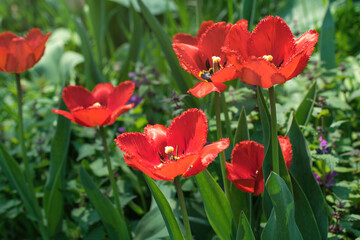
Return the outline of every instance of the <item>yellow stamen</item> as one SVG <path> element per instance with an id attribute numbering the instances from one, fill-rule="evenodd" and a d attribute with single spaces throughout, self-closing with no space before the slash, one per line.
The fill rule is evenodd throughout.
<path id="1" fill-rule="evenodd" d="M 174 150 L 175 149 L 171 146 L 166 146 L 165 149 L 165 153 L 168 154 L 173 152 Z"/>
<path id="2" fill-rule="evenodd" d="M 221 59 L 220 57 L 216 56 L 212 56 L 213 64 L 214 73 L 215 73 L 221 69 L 220 63 Z"/>
<path id="3" fill-rule="evenodd" d="M 221 58 L 217 56 L 212 56 L 213 63 L 218 62 L 222 61 L 221 60 Z"/>
<path id="4" fill-rule="evenodd" d="M 257 175 L 259 171 L 257 169 L 255 173 L 257 174 L 255 175 Z"/>
<path id="5" fill-rule="evenodd" d="M 93 104 L 92 107 L 101 107 L 102 105 L 98 102 L 97 102 Z"/>
<path id="6" fill-rule="evenodd" d="M 271 62 L 273 60 L 273 56 L 271 55 L 264 55 L 263 58 L 264 59 L 269 62 Z"/>

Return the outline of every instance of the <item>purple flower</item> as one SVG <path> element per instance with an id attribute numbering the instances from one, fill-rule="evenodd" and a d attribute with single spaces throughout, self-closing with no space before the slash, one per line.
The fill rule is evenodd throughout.
<path id="1" fill-rule="evenodd" d="M 320 175 L 319 175 L 315 172 L 313 172 L 313 174 L 316 180 L 321 187 L 322 185 L 322 180 Z"/>
<path id="2" fill-rule="evenodd" d="M 136 73 L 134 72 L 129 72 L 128 75 L 129 78 L 134 78 L 136 75 Z"/>
<path id="3" fill-rule="evenodd" d="M 325 179 L 325 185 L 327 188 L 331 188 L 336 182 L 337 181 L 333 178 L 339 174 L 335 171 L 334 171 L 326 174 Z M 313 172 L 313 174 L 316 180 L 320 186 L 324 186 L 324 184 L 321 176 L 315 172 Z"/>
<path id="4" fill-rule="evenodd" d="M 328 144 L 326 140 L 321 136 L 320 136 L 319 140 L 321 141 L 320 144 L 320 145 L 322 148 L 326 147 L 327 143 Z"/>
<path id="5" fill-rule="evenodd" d="M 316 148 L 317 155 L 318 154 L 330 154 L 332 149 L 332 147 L 331 146 L 327 147 L 325 147 L 329 144 L 328 143 L 321 135 L 319 139 L 320 141 L 320 147 L 322 148 Z"/>
<path id="6" fill-rule="evenodd" d="M 123 127 L 119 127 L 118 130 L 119 133 L 123 133 L 127 130 Z"/>
<path id="7" fill-rule="evenodd" d="M 129 104 L 134 103 L 134 107 L 138 105 L 138 104 L 144 99 L 140 97 L 140 96 L 136 94 L 132 96 L 131 97 L 128 102 L 127 104 Z"/>

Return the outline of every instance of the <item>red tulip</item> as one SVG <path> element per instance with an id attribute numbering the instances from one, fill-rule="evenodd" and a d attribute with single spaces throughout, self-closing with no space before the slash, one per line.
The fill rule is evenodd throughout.
<path id="1" fill-rule="evenodd" d="M 0 34 L 0 70 L 4 72 L 15 73 L 19 73 L 23 72 L 28 69 L 32 68 L 40 59 L 44 55 L 45 45 L 50 35 L 50 33 L 43 35 L 40 29 L 34 28 L 27 33 L 26 38 L 20 37 L 13 33 L 8 31 Z"/>
<path id="2" fill-rule="evenodd" d="M 226 163 L 227 170 L 228 174 L 227 179 L 231 181 L 240 190 L 258 195 L 262 193 L 264 189 L 264 178 L 262 168 L 264 157 L 264 147 L 260 144 L 253 141 L 242 141 L 234 147 L 231 158 L 231 163 Z M 284 158 L 287 168 L 290 168 L 292 160 L 292 153 L 291 144 L 289 138 L 287 137 L 278 136 L 280 144 Z"/>
<path id="3" fill-rule="evenodd" d="M 305 67 L 314 49 L 315 44 L 318 40 L 318 34 L 315 30 L 311 30 L 303 34 L 297 39 L 295 39 L 290 29 L 283 19 L 277 16 L 276 17 L 268 16 L 259 23 L 251 34 L 248 30 L 235 24 L 228 33 L 223 50 L 229 60 L 236 68 L 239 72 L 241 80 L 247 84 L 260 86 L 264 88 L 269 88 L 276 84 L 282 84 L 300 74 Z"/>
<path id="4" fill-rule="evenodd" d="M 51 110 L 55 113 L 60 114 L 74 122 L 86 127 L 91 127 L 109 125 L 113 124 L 118 116 L 126 112 L 134 106 L 134 104 L 126 104 L 130 98 L 136 85 L 130 81 L 121 82 L 116 88 L 110 83 L 101 83 L 95 86 L 92 92 L 90 92 L 82 86 L 69 86 L 64 88 L 63 93 L 63 99 L 70 112 L 55 109 Z"/>
<path id="5" fill-rule="evenodd" d="M 190 109 L 174 119 L 168 128 L 161 125 L 148 125 L 144 130 L 144 134 L 140 133 L 124 133 L 119 135 L 115 141 L 121 150 L 125 152 L 124 157 L 126 162 L 130 167 L 143 172 L 152 178 L 158 180 L 172 180 L 177 176 L 181 175 L 184 177 L 195 175 L 204 170 L 216 157 L 218 153 L 226 149 L 229 145 L 229 139 L 223 139 L 217 142 L 204 146 L 207 138 L 207 120 L 205 115 L 202 110 L 194 109 Z"/>
<path id="6" fill-rule="evenodd" d="M 183 69 L 190 73 L 200 80 L 195 86 L 188 91 L 196 97 L 203 97 L 213 91 L 222 92 L 226 90 L 226 85 L 222 83 L 239 77 L 234 67 L 227 60 L 225 55 L 221 51 L 221 49 L 224 45 L 225 38 L 230 29 L 233 24 L 225 24 L 225 22 L 213 23 L 212 21 L 208 21 L 202 23 L 196 37 L 187 34 L 181 33 L 176 34 L 173 38 L 173 48 L 178 58 Z M 240 21 L 236 24 L 242 26 L 247 25 L 247 21 Z"/>

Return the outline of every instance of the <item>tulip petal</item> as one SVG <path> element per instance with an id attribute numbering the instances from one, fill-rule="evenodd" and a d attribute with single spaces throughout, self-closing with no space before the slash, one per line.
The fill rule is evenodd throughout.
<path id="1" fill-rule="evenodd" d="M 136 161 L 144 167 L 148 168 L 152 171 L 153 168 L 161 163 L 160 158 L 155 151 L 153 147 L 146 138 L 144 134 L 138 133 L 125 133 L 119 135 L 115 141 L 120 149 L 136 159 Z M 138 165 L 136 166 L 141 169 Z"/>
<path id="2" fill-rule="evenodd" d="M 214 84 L 216 84 L 231 80 L 235 79 L 239 77 L 239 73 L 237 72 L 235 67 L 233 65 L 229 65 L 224 68 L 220 70 L 212 75 L 211 79 Z M 220 92 L 225 91 L 226 87 L 225 86 L 223 87 L 218 88 L 219 91 L 220 89 Z M 224 90 L 221 90 L 222 89 Z"/>
<path id="3" fill-rule="evenodd" d="M 108 105 L 108 98 L 110 95 L 114 90 L 114 86 L 110 83 L 100 83 L 95 86 L 91 93 L 93 96 L 96 102 L 100 103 L 101 105 L 106 106 Z M 120 97 L 118 94 L 118 98 L 121 98 L 121 94 Z"/>
<path id="4" fill-rule="evenodd" d="M 116 121 L 117 117 L 118 117 L 123 114 L 135 106 L 134 105 L 132 102 L 132 104 L 128 104 L 120 107 L 117 109 L 113 111 L 112 112 L 111 117 L 108 124 L 106 125 L 110 125 L 112 124 Z"/>
<path id="5" fill-rule="evenodd" d="M 262 57 L 265 55 L 272 55 L 273 59 L 272 62 L 277 66 L 281 65 L 282 62 L 286 62 L 293 54 L 295 50 L 294 49 L 295 42 L 294 41 L 294 37 L 290 29 L 284 20 L 278 16 L 275 17 L 269 16 L 260 21 L 252 33 L 250 39 L 248 47 L 248 53 L 256 57 Z"/>
<path id="6" fill-rule="evenodd" d="M 182 33 L 177 33 L 173 38 L 173 43 L 180 43 L 190 45 L 196 46 L 198 42 L 197 38 L 192 36 L 188 34 Z"/>
<path id="7" fill-rule="evenodd" d="M 167 162 L 161 165 L 155 169 L 154 174 L 164 179 L 165 180 L 172 180 L 177 176 L 184 174 L 189 168 L 191 168 L 194 163 L 199 157 L 199 155 L 195 153 L 196 154 L 187 154 L 180 157 L 179 159 L 172 161 Z"/>
<path id="8" fill-rule="evenodd" d="M 317 30 L 311 30 L 302 34 L 299 38 L 295 40 L 295 51 L 298 52 L 304 50 L 302 49 L 306 49 L 307 51 L 307 55 L 311 55 L 314 49 L 314 47 L 318 40 L 319 34 L 315 31 Z"/>
<path id="9" fill-rule="evenodd" d="M 223 151 L 229 147 L 229 139 L 223 139 L 219 141 L 208 145 L 203 148 L 200 153 L 200 158 L 195 162 L 193 164 L 192 168 L 191 168 L 182 176 L 185 177 L 189 177 L 197 174 L 202 171 L 206 169 L 209 164 L 216 158 L 221 151 Z"/>
<path id="10" fill-rule="evenodd" d="M 0 48 L 9 49 L 9 46 L 11 42 L 14 38 L 18 38 L 19 37 L 15 34 L 9 31 L 5 31 L 7 32 L 0 33 Z"/>
<path id="11" fill-rule="evenodd" d="M 72 111 L 72 114 L 76 122 L 80 125 L 87 127 L 91 127 L 107 125 L 108 122 L 111 116 L 111 111 L 104 107 L 91 107 L 89 108 L 76 110 Z"/>
<path id="12" fill-rule="evenodd" d="M 291 165 L 293 156 L 292 146 L 290 141 L 289 137 L 278 136 L 278 138 L 283 155 L 287 168 L 289 169 Z"/>
<path id="13" fill-rule="evenodd" d="M 126 81 L 121 83 L 116 87 L 114 88 L 113 92 L 109 95 L 107 103 L 107 107 L 112 111 L 116 110 L 127 103 L 133 93 L 135 88 L 135 84 L 130 81 Z"/>
<path id="14" fill-rule="evenodd" d="M 206 116 L 202 110 L 194 109 L 189 109 L 174 119 L 168 129 L 167 138 L 167 143 L 174 148 L 178 147 L 178 155 L 182 155 L 187 153 L 196 152 L 200 151 L 203 147 L 206 142 L 207 136 L 207 121 Z"/>
<path id="15" fill-rule="evenodd" d="M 93 105 L 95 102 L 95 100 L 91 93 L 85 88 L 80 86 L 74 86 L 70 85 L 70 86 L 64 88 L 63 91 L 63 99 L 66 105 L 70 111 L 73 109 L 80 107 L 86 108 Z"/>
<path id="16" fill-rule="evenodd" d="M 226 85 L 221 83 L 206 82 L 200 81 L 202 82 L 197 82 L 194 86 L 194 87 L 188 90 L 188 93 L 190 93 L 196 97 L 203 97 L 207 95 L 212 92 L 221 92 L 225 91 L 227 87 Z"/>
<path id="17" fill-rule="evenodd" d="M 32 50 L 24 38 L 15 38 L 10 42 L 9 49 L 9 53 L 7 57 L 6 67 L 5 67 L 7 72 L 11 72 L 20 73 L 34 66 L 36 62 L 35 60 L 35 56 Z"/>
<path id="18" fill-rule="evenodd" d="M 280 84 L 285 83 L 287 79 L 282 74 L 278 73 L 278 69 L 272 64 L 261 58 L 262 59 L 253 59 L 243 64 L 240 71 L 240 75 L 241 81 L 247 84 L 260 86 L 264 88 L 269 88 L 276 84 Z"/>
<path id="19" fill-rule="evenodd" d="M 43 54 L 45 49 L 45 45 L 48 40 L 49 36 L 50 38 L 50 33 L 48 33 L 45 35 L 42 34 L 41 30 L 37 28 L 33 28 L 27 34 L 25 39 L 32 49 L 34 53 L 36 61 L 37 61 L 41 58 Z"/>
<path id="20" fill-rule="evenodd" d="M 214 22 L 212 21 L 204 21 L 201 25 L 198 31 L 197 35 L 197 39 L 201 39 L 200 38 L 208 29 L 209 28 L 213 25 L 214 25 Z"/>
<path id="21" fill-rule="evenodd" d="M 59 114 L 71 120 L 71 121 L 75 122 L 74 118 L 72 114 L 66 111 L 56 109 L 52 109 L 51 111 L 56 114 Z"/>
<path id="22" fill-rule="evenodd" d="M 167 129 L 165 126 L 158 124 L 154 125 L 147 125 L 144 129 L 144 133 L 149 142 L 151 142 L 154 147 L 155 151 L 159 153 L 163 156 L 165 157 L 166 156 L 165 152 L 165 148 L 167 145 Z"/>
<path id="23" fill-rule="evenodd" d="M 124 159 L 127 164 L 134 169 L 137 170 L 141 171 L 146 174 L 150 177 L 156 180 L 171 180 L 169 179 L 164 179 L 159 177 L 153 173 L 153 167 L 148 167 L 143 164 L 143 162 L 139 161 L 134 157 L 130 155 L 126 154 L 124 154 Z"/>
<path id="24" fill-rule="evenodd" d="M 233 25 L 228 34 L 225 41 L 225 46 L 223 47 L 223 51 L 228 55 L 237 55 L 241 56 L 242 59 L 247 59 L 248 57 L 247 48 L 247 44 L 250 37 L 250 34 L 248 30 L 241 24 L 235 24 L 237 25 Z M 233 65 L 237 63 L 234 61 L 230 61 Z M 236 59 L 235 57 L 234 60 Z"/>

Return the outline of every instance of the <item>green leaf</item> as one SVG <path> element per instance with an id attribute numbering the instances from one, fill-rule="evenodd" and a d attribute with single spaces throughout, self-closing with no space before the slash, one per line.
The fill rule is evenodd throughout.
<path id="1" fill-rule="evenodd" d="M 139 54 L 141 44 L 143 29 L 143 23 L 140 16 L 139 15 L 134 9 L 133 5 L 131 3 L 130 5 L 130 11 L 132 16 L 133 24 L 132 23 L 133 28 L 131 40 L 130 45 L 130 49 L 127 56 L 126 60 L 122 66 L 119 78 L 119 82 L 121 82 L 127 79 L 131 64 L 136 62 L 137 58 Z"/>
<path id="2" fill-rule="evenodd" d="M 99 214 L 106 229 L 109 235 L 110 239 L 118 240 L 119 239 L 130 239 L 130 238 L 126 223 L 123 217 L 119 214 L 118 210 L 114 207 L 111 201 L 105 196 L 101 193 L 93 181 L 84 169 L 81 166 L 80 171 L 80 180 L 90 200 Z"/>
<path id="3" fill-rule="evenodd" d="M 329 4 L 322 24 L 320 37 L 319 41 L 320 47 L 320 58 L 323 65 L 326 69 L 331 69 L 336 67 L 335 56 L 335 23 L 332 16 L 330 9 L 330 4 Z"/>
<path id="4" fill-rule="evenodd" d="M 143 16 L 147 22 L 153 32 L 159 43 L 162 49 L 167 62 L 172 72 L 172 76 L 174 77 L 176 84 L 181 93 L 186 93 L 192 85 L 189 78 L 185 77 L 184 72 L 181 68 L 178 60 L 173 50 L 170 39 L 163 29 L 161 25 L 144 4 L 142 0 L 138 0 L 138 3 L 141 9 Z M 199 106 L 198 101 L 194 98 L 188 98 L 187 100 L 191 106 Z"/>
<path id="5" fill-rule="evenodd" d="M 246 117 L 246 112 L 244 107 L 243 106 L 239 117 L 238 124 L 235 134 L 234 139 L 234 144 L 236 144 L 240 142 L 240 141 L 249 140 L 250 140 Z"/>
<path id="6" fill-rule="evenodd" d="M 260 87 L 257 87 L 257 104 L 259 108 L 260 118 L 263 131 L 263 140 L 264 150 L 265 154 L 267 152 L 269 148 L 271 135 L 270 122 L 270 114 L 263 95 L 262 90 Z"/>
<path id="7" fill-rule="evenodd" d="M 85 67 L 84 67 L 86 83 L 86 88 L 90 90 L 97 84 L 103 82 L 105 82 L 97 66 L 93 57 L 92 51 L 89 38 L 88 37 L 87 33 L 79 19 L 78 19 L 74 17 L 74 21 L 77 29 L 77 31 L 81 39 L 81 44 L 82 54 L 84 55 L 85 63 Z"/>
<path id="8" fill-rule="evenodd" d="M 300 125 L 306 125 L 311 117 L 314 104 L 316 97 L 316 92 L 317 94 L 316 87 L 316 81 L 315 81 L 298 107 L 295 113 L 295 117 L 297 121 Z"/>
<path id="9" fill-rule="evenodd" d="M 327 239 L 328 224 L 327 217 L 326 204 L 322 192 L 313 175 L 312 170 L 310 154 L 306 141 L 304 137 L 299 128 L 295 118 L 293 118 L 291 125 L 287 134 L 289 137 L 292 145 L 293 155 L 292 164 L 290 170 L 291 174 L 297 181 L 299 185 L 304 192 L 310 204 L 320 231 L 321 239 Z"/>
<path id="10" fill-rule="evenodd" d="M 203 198 L 205 210 L 209 221 L 212 227 L 218 236 L 222 239 L 235 239 L 235 227 L 232 214 L 230 205 L 223 191 L 213 178 L 209 172 L 205 170 L 196 175 L 196 179 L 202 198 Z"/>
<path id="11" fill-rule="evenodd" d="M 70 140 L 70 133 L 71 121 L 64 117 L 58 114 L 58 119 L 54 137 L 51 145 L 50 162 L 49 178 L 47 180 L 44 190 L 44 207 L 48 225 L 49 232 L 50 236 L 55 236 L 57 232 L 61 229 L 63 213 L 63 192 L 61 191 L 64 187 L 64 182 L 65 168 Z M 64 110 L 67 108 L 62 100 L 61 102 L 60 109 Z"/>
<path id="12" fill-rule="evenodd" d="M 313 212 L 309 203 L 305 195 L 295 178 L 292 177 L 293 190 L 295 205 L 295 219 L 298 227 L 304 239 L 306 240 L 321 239 L 319 230 Z"/>
<path id="13" fill-rule="evenodd" d="M 144 175 L 145 179 L 160 210 L 164 220 L 170 236 L 170 239 L 178 240 L 179 239 L 184 239 L 184 237 L 177 222 L 170 206 L 168 202 L 163 194 L 159 188 L 151 178 L 145 174 Z"/>
<path id="14" fill-rule="evenodd" d="M 240 216 L 240 221 L 238 227 L 237 233 L 236 240 L 255 240 L 255 238 L 250 225 L 247 219 L 245 214 L 242 212 Z"/>
<path id="15" fill-rule="evenodd" d="M 267 180 L 265 185 L 268 192 L 270 196 L 272 203 L 274 207 L 266 225 L 261 235 L 261 239 L 266 240 L 276 240 L 280 239 L 282 240 L 293 239 L 291 240 L 303 239 L 301 234 L 296 224 L 295 219 L 295 206 L 294 201 L 292 195 L 285 182 L 280 176 L 273 172 L 272 171 Z"/>

